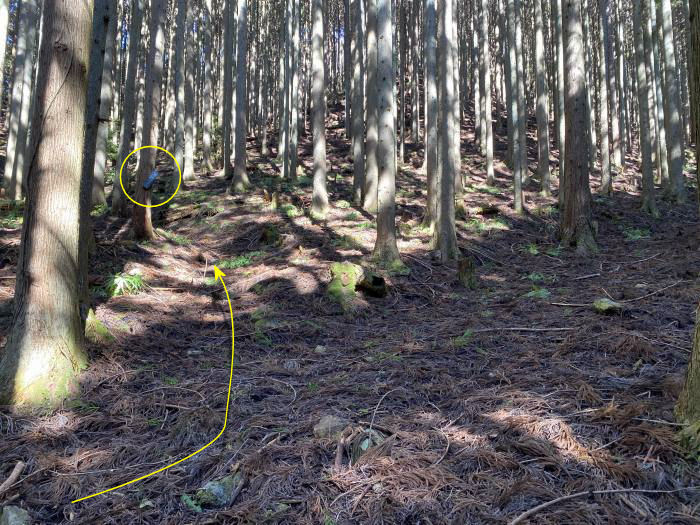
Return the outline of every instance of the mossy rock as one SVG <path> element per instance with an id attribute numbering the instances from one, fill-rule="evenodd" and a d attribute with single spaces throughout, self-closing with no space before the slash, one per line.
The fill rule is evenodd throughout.
<path id="1" fill-rule="evenodd" d="M 363 279 L 364 271 L 361 266 L 348 262 L 336 262 L 331 265 L 330 270 L 332 279 L 328 286 L 327 292 L 330 298 L 340 304 L 345 309 L 349 308 L 353 300 L 356 296 L 356 285 Z"/>
<path id="2" fill-rule="evenodd" d="M 261 238 L 261 240 L 264 244 L 272 246 L 278 246 L 281 242 L 281 237 L 278 228 L 273 224 L 267 224 L 264 228 Z"/>
<path id="3" fill-rule="evenodd" d="M 115 338 L 105 324 L 99 320 L 92 309 L 90 309 L 85 324 L 85 336 L 87 340 L 94 344 L 107 344 L 113 342 Z"/>
<path id="4" fill-rule="evenodd" d="M 215 480 L 207 482 L 204 487 L 198 490 L 195 497 L 196 502 L 203 506 L 207 506 L 224 507 L 229 506 L 232 502 L 234 491 L 240 482 L 242 477 L 241 473 L 236 473 L 235 475 L 227 476 L 219 480 Z"/>
<path id="5" fill-rule="evenodd" d="M 607 298 L 601 298 L 594 301 L 593 306 L 596 312 L 598 313 L 607 315 L 621 312 L 623 308 L 622 304 Z"/>

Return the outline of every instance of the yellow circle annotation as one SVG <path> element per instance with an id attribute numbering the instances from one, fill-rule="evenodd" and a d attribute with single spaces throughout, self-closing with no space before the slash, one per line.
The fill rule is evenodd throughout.
<path id="1" fill-rule="evenodd" d="M 146 145 L 133 150 L 124 160 L 121 166 L 119 176 L 119 182 L 124 194 L 130 201 L 139 206 L 147 208 L 154 208 L 162 206 L 171 201 L 179 191 L 182 181 L 182 173 L 179 164 L 173 154 L 161 147 L 152 145 Z M 148 148 L 153 148 L 167 153 L 174 161 L 179 175 L 177 188 L 170 198 L 159 204 L 153 204 L 149 205 L 138 202 L 130 196 L 124 187 L 123 180 L 122 181 L 123 170 L 131 156 L 139 151 Z"/>

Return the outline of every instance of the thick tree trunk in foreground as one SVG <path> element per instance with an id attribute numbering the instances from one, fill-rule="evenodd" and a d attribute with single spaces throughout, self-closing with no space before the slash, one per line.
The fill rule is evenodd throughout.
<path id="1" fill-rule="evenodd" d="M 377 74 L 378 130 L 377 160 L 378 168 L 378 202 L 377 235 L 372 257 L 385 265 L 391 265 L 400 261 L 395 232 L 395 187 L 396 165 L 396 145 L 393 55 L 393 32 L 391 0 L 377 0 Z"/>
<path id="2" fill-rule="evenodd" d="M 152 0 L 151 6 L 149 30 L 150 38 L 145 68 L 145 90 L 142 145 L 155 145 L 158 137 L 158 131 L 161 97 L 161 83 L 163 68 L 165 0 Z M 151 205 L 151 197 L 150 192 L 143 189 L 143 184 L 155 167 L 157 150 L 153 148 L 147 148 L 140 151 L 140 156 L 136 181 L 136 202 L 147 205 Z M 143 206 L 134 205 L 132 221 L 135 239 L 152 239 L 154 235 L 151 219 L 151 209 Z"/>
<path id="3" fill-rule="evenodd" d="M 325 75 L 323 57 L 323 33 L 324 17 L 322 0 L 312 0 L 312 30 L 311 73 L 312 77 L 311 94 L 313 142 L 313 181 L 312 212 L 318 218 L 324 218 L 328 210 L 328 198 L 326 184 L 327 169 L 326 162 L 325 115 L 325 102 L 324 98 L 325 84 Z"/>
<path id="4" fill-rule="evenodd" d="M 700 423 L 700 306 L 697 312 L 696 323 L 693 346 L 684 387 L 680 395 L 676 410 L 676 415 L 680 421 L 695 424 Z M 700 429 L 697 430 L 698 434 L 700 440 Z"/>
<path id="5" fill-rule="evenodd" d="M 590 141 L 586 131 L 588 123 L 587 116 L 587 99 L 585 82 L 583 36 L 581 13 L 581 0 L 564 0 L 562 4 L 563 10 L 563 29 L 566 70 L 568 74 L 565 79 L 565 133 L 564 201 L 561 212 L 560 235 L 564 243 L 576 246 L 577 252 L 584 255 L 597 251 L 591 221 L 591 198 L 589 182 L 589 167 Z"/>
<path id="6" fill-rule="evenodd" d="M 29 405 L 33 406 L 56 405 L 72 393 L 77 393 L 77 373 L 88 361 L 83 346 L 83 332 L 79 304 L 79 286 L 82 279 L 79 270 L 80 250 L 86 247 L 80 243 L 80 207 L 82 156 L 84 141 L 87 78 L 92 22 L 92 11 L 79 0 L 50 0 L 44 7 L 43 40 L 55 44 L 42 46 L 40 58 L 34 126 L 37 140 L 35 154 L 29 169 L 27 202 L 24 216 L 21 249 L 17 272 L 14 316 L 7 344 L 0 360 L 0 404 Z"/>

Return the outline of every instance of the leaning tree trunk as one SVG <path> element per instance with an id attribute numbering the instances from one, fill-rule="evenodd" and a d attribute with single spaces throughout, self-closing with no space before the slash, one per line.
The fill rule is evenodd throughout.
<path id="1" fill-rule="evenodd" d="M 79 300 L 80 273 L 79 268 L 80 251 L 86 248 L 80 241 L 80 206 L 82 155 L 84 140 L 87 79 L 93 10 L 85 6 L 82 0 L 51 0 L 44 5 L 43 40 L 52 44 L 41 47 L 37 87 L 37 110 L 34 115 L 35 151 L 28 174 L 28 188 L 15 290 L 15 309 L 8 341 L 0 361 L 0 403 L 30 406 L 58 405 L 65 397 L 78 392 L 77 374 L 86 364 Z"/>
<path id="2" fill-rule="evenodd" d="M 328 210 L 328 197 L 326 185 L 327 168 L 326 163 L 325 116 L 325 103 L 324 99 L 325 83 L 325 76 L 323 56 L 324 51 L 323 32 L 324 21 L 323 4 L 322 0 L 312 0 L 312 45 L 311 58 L 312 78 L 311 93 L 312 115 L 313 145 L 313 182 L 312 213 L 318 218 L 324 218 Z"/>
<path id="3" fill-rule="evenodd" d="M 563 0 L 563 35 L 565 55 L 565 109 L 565 153 L 564 204 L 560 217 L 560 235 L 564 243 L 576 246 L 578 254 L 587 255 L 597 251 L 591 220 L 591 198 L 589 182 L 589 167 L 590 141 L 586 131 L 588 123 L 587 116 L 587 101 L 584 64 L 583 34 L 581 12 L 581 0 Z"/>
<path id="4" fill-rule="evenodd" d="M 377 70 L 376 74 L 377 86 L 378 139 L 377 150 L 378 178 L 378 200 L 377 235 L 372 257 L 384 265 L 392 265 L 400 262 L 395 232 L 395 187 L 396 165 L 396 137 L 394 104 L 393 33 L 391 0 L 377 0 Z"/>
<path id="5" fill-rule="evenodd" d="M 160 94 L 163 68 L 164 40 L 164 24 L 165 0 L 151 0 L 151 6 L 149 30 L 150 39 L 145 68 L 145 88 L 142 145 L 154 145 L 158 137 L 158 130 L 161 98 Z M 147 148 L 140 152 L 140 159 L 138 166 L 135 202 L 143 205 L 134 205 L 132 222 L 135 238 L 141 240 L 154 238 L 154 234 L 151 219 L 151 206 L 151 196 L 149 191 L 144 190 L 143 185 L 155 166 L 157 149 Z"/>

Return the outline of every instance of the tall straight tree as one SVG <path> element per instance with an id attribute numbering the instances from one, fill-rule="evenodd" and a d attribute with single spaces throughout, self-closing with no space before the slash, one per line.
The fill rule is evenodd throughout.
<path id="1" fill-rule="evenodd" d="M 691 85 L 690 93 L 691 99 L 691 106 L 696 108 L 695 118 L 693 120 L 694 127 L 693 134 L 695 138 L 696 152 L 696 159 L 700 158 L 700 113 L 697 112 L 700 107 L 700 6 L 697 1 L 692 1 L 689 7 L 690 42 L 689 77 Z M 699 211 L 700 209 L 700 170 L 696 170 L 696 185 Z M 700 349 L 696 352 L 700 356 Z"/>
<path id="2" fill-rule="evenodd" d="M 608 21 L 607 17 L 609 0 L 599 0 L 599 15 L 600 27 L 598 34 L 599 53 L 598 57 L 599 69 L 598 73 L 600 102 L 600 143 L 601 165 L 601 185 L 600 192 L 609 196 L 612 192 L 612 170 L 610 152 L 609 123 L 608 98 L 609 72 L 609 57 L 607 53 L 606 39 L 609 40 Z"/>
<path id="3" fill-rule="evenodd" d="M 326 185 L 327 168 L 326 163 L 325 116 L 325 102 L 324 98 L 325 84 L 323 33 L 324 23 L 323 0 L 312 0 L 312 9 L 311 14 L 312 29 L 311 72 L 312 76 L 311 85 L 312 120 L 313 140 L 313 180 L 312 213 L 319 218 L 324 218 L 328 210 L 328 197 Z"/>
<path id="4" fill-rule="evenodd" d="M 185 116 L 186 112 L 185 93 L 185 41 L 187 18 L 187 4 L 186 0 L 177 0 L 177 6 L 174 58 L 172 62 L 174 70 L 175 108 L 175 158 L 183 170 L 185 166 Z"/>
<path id="5" fill-rule="evenodd" d="M 522 156 L 520 151 L 522 143 L 520 136 L 521 129 L 520 120 L 521 113 L 519 108 L 520 96 L 518 74 L 518 53 L 516 24 L 517 10 L 519 3 L 515 0 L 506 0 L 507 14 L 506 14 L 508 30 L 508 61 L 509 65 L 508 82 L 510 97 L 509 114 L 509 129 L 511 149 L 512 154 L 511 159 L 514 181 L 514 207 L 517 214 L 523 213 L 523 194 L 522 190 L 523 176 Z"/>
<path id="6" fill-rule="evenodd" d="M 645 8 L 646 0 L 634 0 L 633 7 L 634 36 L 636 72 L 636 86 L 639 114 L 640 147 L 642 155 L 642 186 L 643 190 L 642 201 L 642 209 L 654 216 L 658 215 L 655 202 L 652 157 L 652 148 L 649 123 L 650 111 L 649 94 L 649 80 L 645 60 L 647 52 L 643 41 L 650 39 L 644 37 L 648 27 L 646 23 L 648 12 Z"/>
<path id="7" fill-rule="evenodd" d="M 454 94 L 454 74 L 453 59 L 454 47 L 452 27 L 453 11 L 453 0 L 441 0 L 439 12 L 439 69 L 438 73 L 439 93 L 439 151 L 440 168 L 437 185 L 439 194 L 436 226 L 433 238 L 433 243 L 440 253 L 440 257 L 443 262 L 452 261 L 458 259 L 458 250 L 456 240 L 454 190 L 454 179 L 457 175 L 456 170 L 454 149 L 456 145 L 454 140 L 454 115 L 452 110 Z"/>
<path id="8" fill-rule="evenodd" d="M 439 176 L 438 153 L 438 100 L 437 77 L 437 23 L 436 0 L 425 0 L 425 65 L 426 69 L 425 73 L 426 105 L 425 118 L 426 122 L 425 145 L 427 180 L 427 198 L 425 214 L 423 220 L 423 225 L 433 233 L 435 229 L 435 223 L 437 216 L 439 193 L 438 182 Z"/>
<path id="9" fill-rule="evenodd" d="M 562 9 L 562 4 L 563 0 L 551 0 L 551 15 L 553 26 L 552 36 L 555 42 L 554 44 L 556 59 L 556 96 L 554 100 L 556 132 L 557 145 L 559 150 L 559 194 L 558 198 L 560 206 L 563 204 L 564 196 L 563 190 L 565 186 L 563 180 L 565 176 L 565 91 L 564 64 L 564 50 L 562 20 L 563 16 Z"/>
<path id="10" fill-rule="evenodd" d="M 113 76 L 116 47 L 117 23 L 117 5 L 115 0 L 108 0 L 109 16 L 109 22 L 106 39 L 103 71 L 101 77 L 99 120 L 96 139 L 96 148 L 94 168 L 94 179 L 92 197 L 93 204 L 106 204 L 104 188 L 104 178 L 107 167 L 107 152 L 106 148 L 109 130 L 109 122 L 114 96 L 114 80 Z"/>
<path id="11" fill-rule="evenodd" d="M 136 107 L 136 80 L 139 58 L 139 51 L 141 47 L 141 30 L 144 7 L 144 0 L 132 0 L 131 5 L 131 14 L 128 33 L 128 58 L 127 69 L 124 87 L 122 118 L 120 126 L 120 138 L 116 169 L 120 169 L 131 150 L 131 139 Z M 128 201 L 122 190 L 121 186 L 115 178 L 112 194 L 112 214 L 122 217 L 126 217 L 128 213 Z M 129 184 L 128 170 L 124 168 L 122 181 L 128 192 Z"/>
<path id="12" fill-rule="evenodd" d="M 165 15 L 165 0 L 151 0 L 151 6 L 149 28 L 150 39 L 145 62 L 145 94 L 144 103 L 142 145 L 154 145 L 157 140 L 161 99 L 161 85 L 163 69 L 163 60 L 165 41 L 164 31 Z M 155 167 L 157 150 L 153 148 L 142 149 L 138 166 L 136 182 L 136 202 L 146 205 L 151 205 L 151 193 L 143 189 L 143 184 Z M 135 239 L 152 239 L 154 235 L 151 219 L 151 208 L 139 205 L 134 205 L 132 220 Z"/>
<path id="13" fill-rule="evenodd" d="M 364 41 L 363 0 L 352 0 L 352 24 L 353 28 L 351 45 L 352 65 L 353 69 L 352 76 L 352 103 L 351 107 L 352 123 L 353 178 L 353 200 L 355 205 L 362 205 L 362 189 L 364 184 L 365 164 L 364 121 L 365 117 L 364 106 L 364 97 L 365 93 L 364 86 L 365 73 L 364 54 Z"/>
<path id="14" fill-rule="evenodd" d="M 6 49 L 9 20 L 9 0 L 0 0 L 0 60 L 4 64 Z M 0 86 L 5 86 L 5 69 L 3 66 L 0 70 Z"/>
<path id="15" fill-rule="evenodd" d="M 488 0 L 480 0 L 479 6 L 481 18 L 481 22 L 479 38 L 479 43 L 481 51 L 479 55 L 479 77 L 480 91 L 483 101 L 481 109 L 482 117 L 482 134 L 486 164 L 486 183 L 490 185 L 494 183 L 495 179 L 493 163 L 493 136 L 491 86 L 491 58 L 489 44 L 489 5 Z M 534 0 L 537 4 L 539 0 Z"/>
<path id="16" fill-rule="evenodd" d="M 370 213 L 377 213 L 377 197 L 378 164 L 377 153 L 378 130 L 377 71 L 377 0 L 367 0 L 367 84 L 366 107 L 367 111 L 366 120 L 366 167 L 363 192 L 363 208 Z"/>
<path id="17" fill-rule="evenodd" d="M 232 96 L 231 98 L 233 79 L 232 62 L 232 58 L 234 46 L 234 7 L 232 2 L 226 1 L 224 4 L 223 19 L 224 23 L 223 76 L 223 85 L 222 94 L 223 98 L 222 139 L 223 169 L 224 175 L 228 179 L 233 177 L 233 167 L 231 164 L 231 156 L 232 144 L 231 140 L 232 130 Z"/>
<path id="18" fill-rule="evenodd" d="M 27 158 L 30 152 L 27 142 L 32 94 L 32 80 L 34 65 L 34 54 L 36 47 L 40 12 L 38 0 L 24 0 L 19 6 L 16 36 L 16 47 L 11 98 L 8 115 L 9 125 L 3 185 L 8 198 L 19 200 L 23 198 L 24 191 L 26 186 L 23 179 L 28 165 Z"/>
<path id="19" fill-rule="evenodd" d="M 79 283 L 87 277 L 80 275 L 80 251 L 87 248 L 80 241 L 80 219 L 86 215 L 80 206 L 82 159 L 84 140 L 87 79 L 92 21 L 92 3 L 88 8 L 82 0 L 52 0 L 44 4 L 42 40 L 53 44 L 41 46 L 36 91 L 37 110 L 34 114 L 35 154 L 29 166 L 27 199 L 24 216 L 21 249 L 16 275 L 15 308 L 7 344 L 0 358 L 0 403 L 30 406 L 57 405 L 67 396 L 78 391 L 77 374 L 86 364 L 79 300 Z"/>
<path id="20" fill-rule="evenodd" d="M 400 262 L 395 231 L 395 192 L 396 158 L 395 101 L 394 92 L 393 43 L 392 0 L 377 0 L 377 72 L 376 72 L 378 127 L 377 162 L 378 166 L 378 200 L 377 235 L 372 257 L 386 266 Z"/>
<path id="21" fill-rule="evenodd" d="M 535 6 L 535 59 L 536 81 L 536 109 L 538 152 L 538 166 L 537 171 L 540 181 L 542 194 L 548 197 L 551 193 L 551 188 L 549 164 L 549 126 L 547 81 L 546 77 L 544 43 L 544 30 L 542 0 L 534 0 Z"/>
<path id="22" fill-rule="evenodd" d="M 236 65 L 237 71 L 236 78 L 235 145 L 234 176 L 231 189 L 235 192 L 244 191 L 250 184 L 246 170 L 247 106 L 247 71 L 246 73 L 248 38 L 248 0 L 238 0 L 237 35 L 237 61 Z"/>
<path id="23" fill-rule="evenodd" d="M 587 127 L 587 104 L 583 33 L 581 13 L 581 0 L 563 0 L 563 31 L 565 54 L 565 128 L 565 153 L 564 204 L 560 214 L 560 233 L 563 243 L 576 246 L 578 254 L 588 255 L 597 251 L 591 220 L 591 198 L 589 182 L 589 168 L 590 140 L 585 131 Z"/>
<path id="24" fill-rule="evenodd" d="M 184 180 L 192 180 L 195 178 L 194 171 L 194 153 L 196 138 L 196 134 L 194 129 L 195 123 L 195 92 L 194 85 L 195 81 L 194 77 L 195 67 L 200 62 L 196 59 L 195 52 L 195 36 L 193 31 L 195 2 L 189 1 L 186 7 L 186 21 L 183 33 L 183 37 L 186 43 L 185 48 L 184 73 L 184 165 L 181 165 Z M 153 117 L 158 119 L 158 113 Z"/>
<path id="25" fill-rule="evenodd" d="M 671 4 L 671 0 L 660 0 L 657 6 L 657 22 L 663 25 L 663 49 L 665 72 L 664 92 L 666 140 L 668 153 L 670 188 L 670 193 L 679 204 L 686 201 L 686 191 L 683 170 L 684 157 L 683 152 L 683 134 L 681 116 L 681 102 L 679 81 L 677 75 L 677 69 Z"/>

